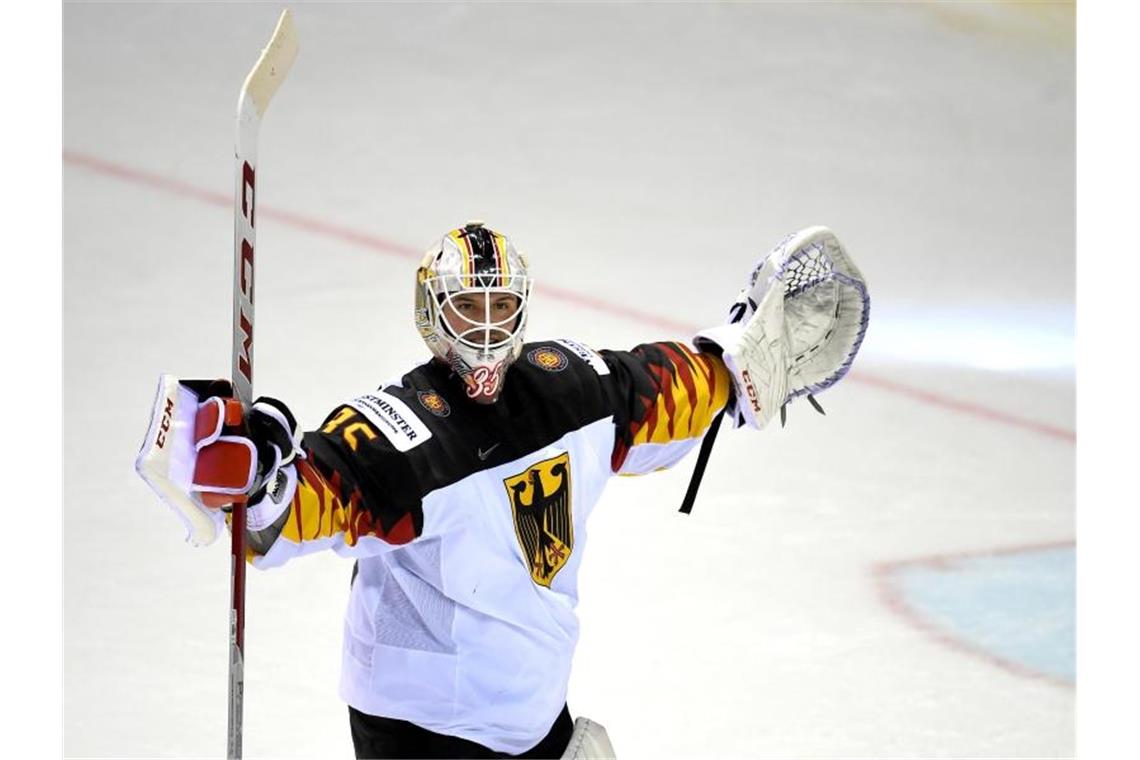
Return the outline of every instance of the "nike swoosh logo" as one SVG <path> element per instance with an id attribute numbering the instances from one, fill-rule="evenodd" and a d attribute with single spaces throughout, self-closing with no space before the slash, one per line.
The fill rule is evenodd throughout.
<path id="1" fill-rule="evenodd" d="M 490 455 L 502 442 L 495 444 L 484 451 L 481 447 L 477 451 L 478 458 L 481 460 L 486 460 Z"/>

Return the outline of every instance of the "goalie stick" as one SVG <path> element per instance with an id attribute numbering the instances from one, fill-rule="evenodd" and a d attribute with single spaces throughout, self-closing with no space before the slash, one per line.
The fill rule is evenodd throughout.
<path id="1" fill-rule="evenodd" d="M 237 108 L 235 150 L 235 219 L 233 302 L 232 382 L 235 395 L 246 411 L 252 403 L 252 369 L 253 365 L 255 216 L 258 129 L 269 103 L 292 66 L 298 50 L 298 42 L 289 9 L 285 9 L 280 16 L 272 36 L 241 88 Z M 245 552 L 246 506 L 243 502 L 234 505 L 231 514 L 231 587 L 228 727 L 227 758 L 242 758 L 242 746 L 245 585 Z"/>

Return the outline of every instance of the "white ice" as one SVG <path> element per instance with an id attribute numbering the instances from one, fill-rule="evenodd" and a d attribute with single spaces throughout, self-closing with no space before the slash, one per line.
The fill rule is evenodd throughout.
<path id="1" fill-rule="evenodd" d="M 1074 688 L 1010 671 L 943 642 L 887 606 L 874 573 L 883 563 L 1073 541 L 1074 62 L 1072 6 L 1021 4 L 297 4 L 295 6 L 301 54 L 263 122 L 260 156 L 255 391 L 284 398 L 309 428 L 337 403 L 401 373 L 425 353 L 411 323 L 414 252 L 466 219 L 481 218 L 511 235 L 534 262 L 533 337 L 567 335 L 600 347 L 625 348 L 718 322 L 752 262 L 788 231 L 817 223 L 832 226 L 864 269 L 874 300 L 870 332 L 853 377 L 821 396 L 827 417 L 793 404 L 787 429 L 721 434 L 693 516 L 676 514 L 693 460 L 669 472 L 613 483 L 594 516 L 582 579 L 582 632 L 570 694 L 570 709 L 606 724 L 621 757 L 1065 757 L 1074 754 Z M 68 4 L 64 5 L 65 755 L 77 757 L 219 757 L 225 746 L 228 544 L 195 550 L 132 469 L 159 372 L 199 378 L 229 374 L 233 113 L 239 86 L 273 27 L 277 4 Z M 329 554 L 249 577 L 245 721 L 246 757 L 351 757 L 351 741 L 336 685 L 350 564 Z"/>

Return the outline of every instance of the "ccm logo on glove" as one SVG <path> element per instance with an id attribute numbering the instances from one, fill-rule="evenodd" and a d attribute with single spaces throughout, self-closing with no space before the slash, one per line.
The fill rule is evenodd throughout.
<path id="1" fill-rule="evenodd" d="M 174 400 L 169 397 L 166 401 L 158 431 L 156 437 L 156 444 L 158 448 L 163 448 L 165 444 L 166 434 L 169 431 L 174 410 Z"/>
<path id="2" fill-rule="evenodd" d="M 740 372 L 745 384 L 746 392 L 753 410 L 757 413 L 761 413 L 761 406 L 759 402 L 757 390 L 755 388 L 748 370 L 746 368 Z"/>

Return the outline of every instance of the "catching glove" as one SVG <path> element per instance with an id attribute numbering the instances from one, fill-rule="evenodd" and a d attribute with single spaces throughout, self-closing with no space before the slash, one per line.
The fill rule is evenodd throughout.
<path id="1" fill-rule="evenodd" d="M 796 397 L 806 394 L 817 408 L 812 396 L 838 382 L 848 371 L 863 341 L 869 318 L 869 297 L 863 276 L 834 234 L 825 227 L 811 227 L 785 237 L 753 270 L 750 281 L 731 308 L 728 324 L 700 331 L 693 341 L 700 350 L 720 352 L 733 379 L 735 395 L 727 410 L 737 426 L 765 427 L 775 413 Z"/>

